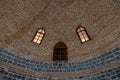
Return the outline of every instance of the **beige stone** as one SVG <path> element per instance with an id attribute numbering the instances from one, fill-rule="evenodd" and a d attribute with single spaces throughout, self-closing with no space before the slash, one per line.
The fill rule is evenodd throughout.
<path id="1" fill-rule="evenodd" d="M 71 62 L 81 61 L 90 58 L 103 54 L 108 51 L 120 46 L 120 13 L 120 4 L 116 1 L 118 0 L 0 0 L 0 48 L 4 48 L 15 54 L 22 56 L 29 59 L 51 63 L 53 58 L 53 51 L 54 47 L 57 42 L 62 41 L 67 45 L 68 51 L 68 61 Z M 91 40 L 83 44 L 80 41 L 75 31 L 78 25 L 80 25 L 84 26 L 87 30 L 87 31 L 91 38 Z M 41 45 L 38 45 L 32 42 L 31 41 L 37 29 L 43 27 L 45 28 L 46 34 L 43 40 Z M 64 80 L 64 78 L 59 78 L 56 80 Z"/>

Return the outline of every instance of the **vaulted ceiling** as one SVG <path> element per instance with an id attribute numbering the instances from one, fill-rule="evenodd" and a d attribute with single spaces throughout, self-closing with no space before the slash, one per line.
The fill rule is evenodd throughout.
<path id="1" fill-rule="evenodd" d="M 9 50 L 25 57 L 28 58 L 44 61 L 52 61 L 53 49 L 56 43 L 60 41 L 64 42 L 67 46 L 68 50 L 68 60 L 71 61 L 79 61 L 79 60 L 95 56 L 101 54 L 114 48 L 120 44 L 120 22 L 119 24 L 120 18 L 120 7 L 118 2 L 116 2 L 120 0 L 0 0 L 0 46 L 1 48 L 5 48 Z M 87 31 L 91 38 L 91 41 L 87 42 L 83 44 L 80 41 L 76 33 L 76 28 L 80 25 L 81 25 L 85 27 Z M 31 41 L 37 29 L 43 27 L 45 28 L 46 34 L 44 40 L 43 40 L 41 45 L 38 45 L 32 42 Z"/>

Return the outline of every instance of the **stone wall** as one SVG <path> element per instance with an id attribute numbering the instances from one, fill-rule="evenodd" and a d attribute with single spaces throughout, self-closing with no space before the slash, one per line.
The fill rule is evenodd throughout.
<path id="1" fill-rule="evenodd" d="M 47 80 L 77 80 L 81 79 L 86 80 L 98 79 L 99 80 L 103 79 L 114 80 L 119 80 L 120 51 L 120 17 L 119 19 L 120 13 L 120 0 L 1 0 L 0 3 L 0 67 L 3 80 L 7 78 L 11 75 L 13 79 L 18 79 L 18 75 L 22 79 L 28 79 L 29 76 L 32 80 L 36 79 Z M 53 49 L 56 43 L 61 41 L 66 44 L 68 53 L 68 62 L 53 62 Z M 87 31 L 91 38 L 91 40 L 83 44 L 80 41 L 76 33 L 76 28 L 80 25 L 86 28 Z M 37 29 L 43 27 L 45 28 L 46 34 L 41 45 L 38 45 L 32 42 L 31 41 Z M 10 73 L 6 75 L 5 73 Z M 15 75 L 17 76 L 12 76 Z"/>
<path id="2" fill-rule="evenodd" d="M 3 70 L 3 72 L 0 72 L 2 75 L 2 79 L 0 80 L 55 80 L 55 79 L 48 77 L 41 77 L 33 75 L 26 74 L 18 72 L 13 71 L 5 68 L 0 67 L 1 70 Z"/>
<path id="3" fill-rule="evenodd" d="M 0 61 L 10 64 L 20 67 L 30 70 L 33 70 L 43 72 L 72 72 L 83 71 L 91 69 L 100 67 L 113 62 L 120 60 L 120 47 L 117 48 L 105 53 L 106 54 L 103 54 L 100 56 L 89 59 L 79 62 L 54 62 L 50 63 L 40 62 L 32 60 L 26 59 L 22 57 L 20 57 L 9 52 L 3 49 L 0 50 Z"/>
<path id="4" fill-rule="evenodd" d="M 70 78 L 68 79 L 71 80 L 119 80 L 120 78 L 120 66 L 116 67 L 114 67 L 114 68 L 103 71 L 98 73 L 92 74 L 85 76 L 78 76 Z"/>
<path id="5" fill-rule="evenodd" d="M 0 70 L 2 70 L 2 72 L 0 72 L 1 75 L 2 73 L 2 80 L 67 80 L 65 79 L 70 80 L 119 80 L 120 78 L 120 66 L 116 67 L 114 67 L 110 69 L 103 71 L 102 71 L 98 73 L 88 75 L 84 76 L 75 76 L 71 77 L 73 76 L 67 78 L 63 78 L 49 77 L 41 77 L 33 75 L 26 74 L 18 72 L 13 71 L 2 67 L 0 65 Z"/>
<path id="6" fill-rule="evenodd" d="M 120 46 L 120 36 L 119 34 L 120 26 L 119 20 L 120 22 L 119 5 L 119 1 L 113 0 L 34 0 L 36 1 L 28 0 L 1 0 L 0 7 L 0 42 L 4 44 L 1 44 L 0 47 L 8 48 L 8 49 L 12 48 L 11 52 L 17 51 L 15 53 L 23 56 L 29 58 L 33 58 L 31 59 L 47 62 L 52 62 L 52 58 L 53 54 L 53 49 L 56 43 L 61 41 L 65 43 L 67 46 L 68 50 L 68 60 L 71 61 L 81 61 L 81 60 L 97 56 L 116 47 Z M 77 25 L 81 25 L 85 27 L 90 36 L 92 40 L 86 43 L 82 44 L 79 39 L 76 33 L 76 28 L 79 26 Z M 31 41 L 37 29 L 43 27 L 45 28 L 46 34 L 43 41 L 41 45 L 38 45 L 32 42 Z M 2 45 L 5 44 L 9 46 Z"/>
<path id="7" fill-rule="evenodd" d="M 114 49 L 101 55 L 101 56 L 94 57 L 90 59 L 84 60 L 80 62 L 54 62 L 50 63 L 42 62 L 26 59 L 25 58 L 12 53 L 6 50 L 2 49 L 0 49 L 0 64 L 3 68 L 7 68 L 8 70 L 6 71 L 12 71 L 13 69 L 13 73 L 15 71 L 18 75 L 19 71 L 21 73 L 20 75 L 24 74 L 25 75 L 29 74 L 33 76 L 29 78 L 33 78 L 36 74 L 37 77 L 34 77 L 41 80 L 43 79 L 48 80 L 58 80 L 56 79 L 65 80 L 73 80 L 77 79 L 87 80 L 98 79 L 98 80 L 102 79 L 101 75 L 105 76 L 107 77 L 102 77 L 106 79 L 111 79 L 116 78 L 114 79 L 119 79 L 119 73 L 117 74 L 113 68 L 113 71 L 111 72 L 109 72 L 108 69 L 115 67 L 120 65 L 120 47 L 118 47 Z M 4 76 L 4 78 L 7 78 L 9 76 Z M 30 76 L 26 76 L 27 80 L 28 78 Z M 115 72 L 115 75 L 113 75 L 113 72 Z M 1 72 L 3 71 L 1 67 Z M 103 72 L 100 71 L 102 70 Z M 109 74 L 111 75 L 106 75 Z M 22 76 L 21 78 L 23 78 Z M 119 67 L 118 68 L 119 70 Z M 104 73 L 106 74 L 103 74 Z M 80 75 L 82 76 L 79 76 Z"/>

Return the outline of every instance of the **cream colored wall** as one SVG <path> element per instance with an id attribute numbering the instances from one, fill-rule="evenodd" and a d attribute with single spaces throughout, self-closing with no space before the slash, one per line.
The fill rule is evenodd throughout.
<path id="1" fill-rule="evenodd" d="M 2 47 L 7 49 L 16 54 L 18 54 L 30 59 L 48 62 L 52 62 L 53 48 L 56 43 L 60 41 L 62 41 L 67 45 L 68 49 L 68 60 L 71 61 L 80 61 L 87 58 L 91 58 L 91 57 L 100 55 L 118 46 L 119 46 L 120 40 L 120 22 L 119 24 L 120 19 L 118 4 L 111 0 L 46 0 L 16 0 L 2 0 L 0 4 L 0 34 L 0 39 L 1 45 L 0 44 L 1 49 Z M 86 43 L 82 44 L 80 42 L 75 30 L 79 24 L 84 26 L 87 30 L 92 40 Z M 31 42 L 32 39 L 36 31 L 39 27 L 44 27 L 46 31 L 46 34 L 44 39 L 41 45 L 38 45 Z"/>

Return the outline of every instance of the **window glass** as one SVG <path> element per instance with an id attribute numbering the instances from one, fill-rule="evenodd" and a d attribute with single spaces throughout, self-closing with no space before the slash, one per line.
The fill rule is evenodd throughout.
<path id="1" fill-rule="evenodd" d="M 34 38 L 32 41 L 33 42 L 40 44 L 41 44 L 42 41 L 45 34 L 45 30 L 43 28 L 39 28 L 41 29 L 38 29 Z"/>
<path id="2" fill-rule="evenodd" d="M 76 30 L 81 42 L 83 43 L 90 40 L 90 38 L 85 28 L 86 27 L 82 27 L 78 26 L 77 29 L 78 30 Z"/>

